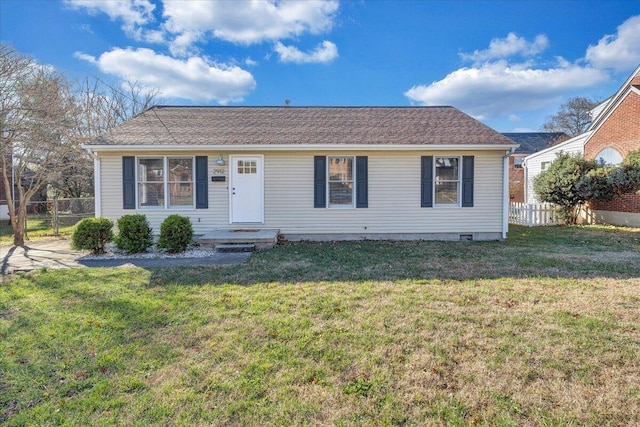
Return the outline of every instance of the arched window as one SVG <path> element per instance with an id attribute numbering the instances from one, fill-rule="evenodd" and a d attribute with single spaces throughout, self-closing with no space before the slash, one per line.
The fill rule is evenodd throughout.
<path id="1" fill-rule="evenodd" d="M 596 160 L 603 166 L 613 166 L 622 163 L 623 159 L 620 153 L 616 150 L 612 148 L 606 148 L 596 155 Z"/>

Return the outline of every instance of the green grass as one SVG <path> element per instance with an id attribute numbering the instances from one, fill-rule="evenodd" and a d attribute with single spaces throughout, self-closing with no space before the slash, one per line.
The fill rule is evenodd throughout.
<path id="1" fill-rule="evenodd" d="M 39 271 L 0 283 L 0 422 L 9 425 L 133 426 L 286 425 L 455 425 L 520 426 L 635 425 L 640 418 L 640 321 L 640 230 L 608 227 L 570 227 L 534 228 L 513 227 L 507 242 L 362 242 L 289 244 L 255 254 L 247 264 L 233 267 L 149 270 L 134 268 Z"/>
<path id="2" fill-rule="evenodd" d="M 27 235 L 25 240 L 36 240 L 45 237 L 54 236 L 54 231 L 50 217 L 32 217 L 27 219 Z M 82 217 L 64 217 L 60 219 L 59 234 L 61 236 L 70 236 L 72 233 L 75 225 Z M 0 223 L 0 243 L 7 243 L 13 241 L 13 230 L 8 220 L 2 220 Z"/>

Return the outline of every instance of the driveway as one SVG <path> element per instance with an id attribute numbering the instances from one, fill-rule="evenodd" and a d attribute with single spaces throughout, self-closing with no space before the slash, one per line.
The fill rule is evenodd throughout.
<path id="1" fill-rule="evenodd" d="M 136 266 L 144 268 L 151 268 L 185 266 L 233 265 L 246 262 L 252 253 L 211 253 L 211 255 L 198 257 L 165 258 L 161 257 L 153 258 L 137 258 L 133 256 L 125 258 L 115 258 L 111 257 L 83 259 L 89 252 L 70 249 L 70 240 L 59 239 L 28 242 L 22 248 L 9 245 L 0 245 L 0 273 L 4 275 L 22 271 L 36 270 L 42 268 L 55 269 L 91 267 L 105 267 Z"/>

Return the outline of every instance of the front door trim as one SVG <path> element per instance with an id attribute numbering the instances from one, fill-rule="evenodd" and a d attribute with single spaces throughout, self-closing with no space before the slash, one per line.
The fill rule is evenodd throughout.
<path id="1" fill-rule="evenodd" d="M 254 154 L 238 154 L 229 156 L 229 224 L 240 224 L 244 223 L 257 224 L 264 224 L 264 155 Z M 242 217 L 238 211 L 234 216 L 234 209 L 241 209 L 240 203 L 234 203 L 234 197 L 238 195 L 235 187 L 242 184 L 237 177 L 238 160 L 249 160 L 247 161 L 257 160 L 257 172 L 259 183 L 254 189 L 243 189 L 238 187 L 238 191 L 243 191 L 254 192 L 251 196 L 249 200 L 254 201 L 254 211 L 250 218 Z M 245 202 L 244 206 L 248 206 Z M 241 220 L 237 220 L 239 216 Z"/>

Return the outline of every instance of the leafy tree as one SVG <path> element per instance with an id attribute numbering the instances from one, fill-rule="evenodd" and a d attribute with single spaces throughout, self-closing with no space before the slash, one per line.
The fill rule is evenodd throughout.
<path id="1" fill-rule="evenodd" d="M 566 222 L 572 224 L 576 222 L 579 211 L 582 205 L 591 198 L 582 185 L 582 181 L 589 172 L 595 170 L 598 166 L 596 160 L 587 160 L 576 154 L 576 155 L 561 152 L 551 164 L 548 169 L 539 175 L 534 180 L 534 190 L 541 201 L 557 204 L 561 209 L 561 214 Z"/>
<path id="2" fill-rule="evenodd" d="M 585 132 L 588 128 L 592 120 L 590 112 L 593 108 L 600 104 L 600 101 L 592 100 L 581 97 L 569 98 L 567 102 L 561 105 L 559 111 L 554 115 L 550 116 L 542 126 L 543 130 L 549 132 L 564 132 L 572 137 L 576 136 Z"/>

